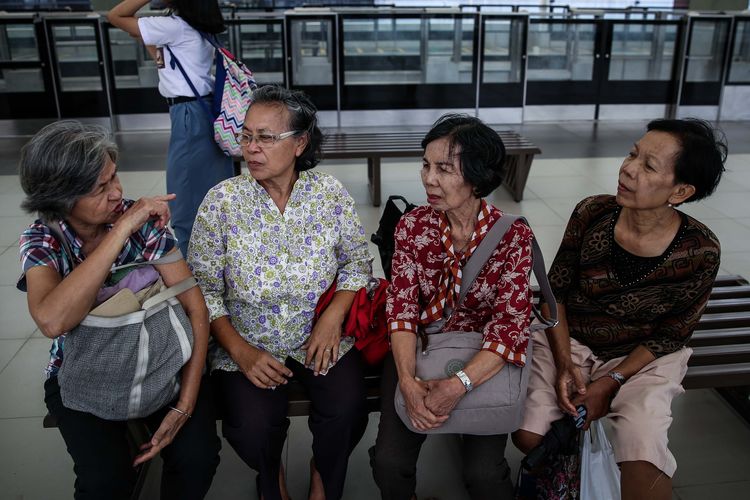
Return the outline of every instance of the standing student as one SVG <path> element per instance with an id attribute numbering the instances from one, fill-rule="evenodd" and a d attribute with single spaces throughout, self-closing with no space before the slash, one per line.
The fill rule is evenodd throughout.
<path id="1" fill-rule="evenodd" d="M 170 13 L 165 16 L 136 18 L 135 13 L 150 2 L 147 0 L 125 0 L 108 12 L 108 19 L 113 25 L 142 40 L 159 67 L 159 91 L 169 104 L 171 131 L 167 160 L 167 191 L 178 196 L 170 204 L 173 228 L 183 254 L 187 256 L 187 247 L 197 210 L 208 190 L 219 182 L 233 175 L 232 159 L 224 155 L 214 141 L 211 120 L 173 59 L 170 50 L 179 61 L 193 85 L 210 109 L 214 82 L 211 70 L 214 59 L 214 47 L 200 34 L 214 35 L 226 30 L 216 0 L 169 0 Z"/>

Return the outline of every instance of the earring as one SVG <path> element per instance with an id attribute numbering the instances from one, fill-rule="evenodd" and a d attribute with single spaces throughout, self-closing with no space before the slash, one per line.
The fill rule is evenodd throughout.
<path id="1" fill-rule="evenodd" d="M 673 204 L 672 203 L 668 203 L 668 207 L 671 208 L 673 208 Z"/>

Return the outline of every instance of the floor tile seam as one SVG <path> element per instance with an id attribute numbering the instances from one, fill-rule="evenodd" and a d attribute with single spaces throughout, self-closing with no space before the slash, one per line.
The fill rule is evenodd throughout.
<path id="1" fill-rule="evenodd" d="M 16 352 L 11 356 L 6 364 L 0 370 L 0 375 L 2 375 L 7 367 L 8 367 L 29 342 L 32 338 L 33 333 L 24 339 L 3 339 L 6 340 L 25 340 L 20 346 Z"/>

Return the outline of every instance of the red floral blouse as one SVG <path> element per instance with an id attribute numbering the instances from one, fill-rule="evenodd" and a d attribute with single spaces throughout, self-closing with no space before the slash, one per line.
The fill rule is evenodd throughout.
<path id="1" fill-rule="evenodd" d="M 472 285 L 464 300 L 445 323 L 441 332 L 482 332 L 484 336 L 483 350 L 491 351 L 511 363 L 521 366 L 525 364 L 532 303 L 532 295 L 529 278 L 532 267 L 532 230 L 525 224 L 517 220 L 508 231 Z M 392 278 L 387 297 L 386 310 L 389 334 L 395 331 L 409 331 L 415 333 L 431 322 L 423 312 L 435 303 L 441 287 L 451 270 L 451 255 L 455 254 L 450 237 L 450 229 L 444 214 L 424 205 L 404 215 L 396 227 L 395 235 L 395 251 L 392 263 Z M 482 200 L 481 215 L 465 255 L 458 254 L 460 265 L 464 265 L 485 234 L 502 215 L 501 211 Z"/>

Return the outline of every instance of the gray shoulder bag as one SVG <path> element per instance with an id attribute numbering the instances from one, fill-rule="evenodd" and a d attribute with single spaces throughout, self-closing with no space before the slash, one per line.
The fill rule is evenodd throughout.
<path id="1" fill-rule="evenodd" d="M 516 430 L 520 425 L 531 366 L 532 344 L 529 338 L 525 366 L 521 367 L 508 363 L 494 376 L 465 395 L 451 412 L 449 419 L 438 428 L 427 431 L 418 430 L 412 426 L 401 390 L 397 387 L 394 400 L 396 412 L 404 423 L 412 432 L 426 434 L 457 434 L 490 435 L 505 434 Z M 463 332 L 429 333 L 439 330 L 445 322 L 445 317 L 425 327 L 426 334 L 421 334 L 416 353 L 416 376 L 423 380 L 430 380 L 450 377 L 463 368 L 481 349 L 484 335 L 480 332 Z M 462 270 L 462 284 L 457 305 L 462 303 L 472 284 L 512 224 L 519 219 L 528 224 L 523 217 L 508 214 L 504 214 L 491 228 Z M 534 305 L 533 310 L 538 321 L 529 327 L 530 332 L 555 326 L 557 322 L 557 309 L 555 299 L 547 278 L 542 253 L 535 238 L 532 238 L 533 254 L 533 270 L 539 284 L 542 295 L 550 310 L 550 318 L 544 318 Z"/>
<path id="2" fill-rule="evenodd" d="M 192 276 L 171 287 L 164 288 L 160 278 L 152 287 L 160 288 L 156 294 L 144 301 L 137 311 L 111 317 L 89 314 L 78 325 L 65 335 L 63 347 L 63 363 L 57 375 L 64 407 L 89 413 L 107 420 L 124 420 L 148 416 L 172 402 L 180 390 L 180 372 L 192 355 L 193 335 L 190 321 L 176 296 L 197 285 Z M 119 266 L 112 269 L 176 262 L 183 257 L 178 250 L 158 259 Z M 49 225 L 74 267 L 73 253 L 59 226 Z"/>

